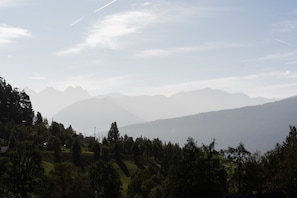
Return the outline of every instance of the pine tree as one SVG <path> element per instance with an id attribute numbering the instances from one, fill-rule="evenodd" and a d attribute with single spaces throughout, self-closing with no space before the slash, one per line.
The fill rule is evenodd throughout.
<path id="1" fill-rule="evenodd" d="M 114 121 L 111 125 L 111 127 L 108 133 L 108 135 L 107 139 L 109 143 L 114 143 L 114 144 L 118 142 L 120 140 L 120 136 L 119 131 L 117 125 L 116 121 L 115 123 Z"/>
<path id="2" fill-rule="evenodd" d="M 80 166 L 82 165 L 81 162 L 81 147 L 80 142 L 77 136 L 73 138 L 72 151 L 72 158 L 73 162 L 76 166 Z"/>

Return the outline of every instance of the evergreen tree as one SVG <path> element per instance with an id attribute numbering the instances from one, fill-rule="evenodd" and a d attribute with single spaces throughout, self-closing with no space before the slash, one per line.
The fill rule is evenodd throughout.
<path id="1" fill-rule="evenodd" d="M 275 175 L 274 180 L 275 185 L 278 190 L 283 190 L 287 193 L 289 197 L 296 198 L 297 196 L 297 142 L 297 131 L 295 126 L 290 126 L 290 131 L 288 136 L 287 137 L 280 150 L 282 154 L 281 157 L 278 162 L 278 173 Z"/>
<path id="2" fill-rule="evenodd" d="M 114 153 L 116 158 L 118 159 L 120 158 L 120 154 L 122 146 L 120 142 L 120 136 L 116 121 L 115 122 L 111 124 L 111 127 L 108 133 L 108 135 L 107 140 L 108 140 L 111 152 L 113 152 Z"/>
<path id="3" fill-rule="evenodd" d="M 108 135 L 107 139 L 109 143 L 114 143 L 114 144 L 118 142 L 120 140 L 120 136 L 119 131 L 117 125 L 116 121 L 115 123 L 114 121 L 111 125 L 111 127 L 108 133 Z"/>
<path id="4" fill-rule="evenodd" d="M 32 125 L 33 121 L 34 113 L 30 99 L 30 97 L 24 92 L 26 91 L 20 91 L 16 88 L 13 89 L 11 85 L 6 83 L 4 79 L 0 77 L 0 120 L 4 123 L 6 123 L 13 120 L 17 123 L 15 124 L 21 124 Z"/>
<path id="5" fill-rule="evenodd" d="M 44 191 L 50 193 L 46 195 L 43 194 L 45 193 L 40 192 L 42 198 L 43 197 L 47 196 L 48 197 L 79 198 L 84 197 L 91 197 L 90 183 L 88 177 L 80 168 L 76 167 L 71 163 L 67 162 L 62 162 L 64 163 L 56 163 L 54 167 L 54 170 L 50 173 L 48 181 L 49 185 L 44 185 L 43 187 Z"/>
<path id="6" fill-rule="evenodd" d="M 11 166 L 8 172 L 9 174 L 8 184 L 10 191 L 18 195 L 22 198 L 27 197 L 28 193 L 33 192 L 37 183 L 38 179 L 42 177 L 43 171 L 41 164 L 41 160 L 40 153 L 37 147 L 33 144 L 25 142 L 26 143 L 17 143 L 14 149 L 9 153 L 9 157 L 11 162 L 12 168 Z"/>
<path id="7" fill-rule="evenodd" d="M 93 197 L 96 198 L 120 197 L 121 193 L 121 183 L 119 175 L 117 171 L 112 165 L 112 164 L 99 160 L 96 163 L 90 167 L 89 174 L 90 178 L 91 186 L 93 190 Z"/>
<path id="8" fill-rule="evenodd" d="M 242 181 L 243 169 L 243 165 L 247 160 L 250 155 L 250 152 L 246 150 L 243 143 L 241 141 L 239 145 L 239 146 L 235 148 L 231 147 L 229 147 L 227 151 L 226 151 L 228 155 L 227 157 L 231 160 L 237 164 L 237 185 L 238 193 L 241 193 Z"/>
<path id="9" fill-rule="evenodd" d="M 39 125 L 39 124 L 43 123 L 43 118 L 40 112 L 37 112 L 34 122 L 35 125 Z"/>
<path id="10" fill-rule="evenodd" d="M 78 136 L 75 136 L 74 138 L 73 136 L 72 152 L 72 158 L 73 162 L 76 166 L 80 166 L 82 165 L 81 162 L 81 147 L 80 142 Z"/>
<path id="11" fill-rule="evenodd" d="M 95 160 L 99 160 L 100 158 L 100 146 L 99 142 L 95 141 L 94 145 L 93 146 L 93 153 L 94 151 L 93 156 Z"/>

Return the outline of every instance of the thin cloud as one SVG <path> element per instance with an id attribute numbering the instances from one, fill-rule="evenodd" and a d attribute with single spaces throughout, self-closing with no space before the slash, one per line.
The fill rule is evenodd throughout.
<path id="1" fill-rule="evenodd" d="M 242 62 L 246 62 L 263 61 L 269 61 L 284 60 L 288 58 L 291 58 L 297 56 L 297 50 L 292 50 L 294 51 L 289 51 L 281 53 L 274 53 L 270 54 L 260 57 L 252 59 L 247 59 L 242 61 Z"/>
<path id="2" fill-rule="evenodd" d="M 28 79 L 33 80 L 46 80 L 49 78 L 42 76 L 30 76 L 32 77 L 28 77 Z"/>
<path id="3" fill-rule="evenodd" d="M 142 11 L 130 11 L 125 13 L 115 14 L 106 17 L 102 20 L 99 20 L 94 24 L 90 27 L 82 43 L 77 44 L 73 47 L 69 48 L 58 53 L 58 55 L 62 55 L 71 54 L 77 53 L 89 48 L 94 48 L 98 47 L 102 48 L 117 49 L 121 47 L 120 38 L 134 33 L 139 32 L 154 21 L 156 17 L 154 14 L 148 12 Z"/>
<path id="4" fill-rule="evenodd" d="M 297 65 L 297 60 L 293 61 L 287 62 L 284 64 L 291 65 Z"/>
<path id="5" fill-rule="evenodd" d="M 39 74 L 38 72 L 34 72 L 33 75 L 33 76 L 28 77 L 28 79 L 33 80 L 47 80 L 48 78 Z"/>
<path id="6" fill-rule="evenodd" d="M 142 57 L 162 56 L 170 56 L 182 53 L 187 53 L 199 51 L 204 51 L 208 50 L 225 48 L 236 47 L 242 47 L 246 46 L 245 44 L 229 43 L 222 43 L 208 42 L 210 43 L 205 43 L 199 46 L 178 47 L 176 48 L 168 48 L 152 49 L 144 50 L 137 54 L 137 56 Z"/>
<path id="7" fill-rule="evenodd" d="M 281 39 L 275 39 L 276 42 L 277 40 L 277 42 L 282 44 L 285 45 L 290 46 L 291 44 L 286 41 L 285 41 Z"/>
<path id="8" fill-rule="evenodd" d="M 76 54 L 80 52 L 84 49 L 85 49 L 85 46 L 82 44 L 80 44 L 74 47 L 69 48 L 65 50 L 58 52 L 57 55 L 63 55 Z"/>
<path id="9" fill-rule="evenodd" d="M 8 7 L 14 4 L 15 1 L 11 0 L 1 0 L 0 3 L 0 7 Z"/>
<path id="10" fill-rule="evenodd" d="M 289 96 L 296 95 L 297 85 L 296 81 L 297 77 L 297 73 L 292 72 L 288 71 L 283 71 L 279 72 L 275 72 L 254 74 L 245 76 L 233 77 L 218 78 L 206 80 L 202 80 L 172 84 L 162 86 L 154 87 L 143 87 L 135 88 L 132 94 L 146 94 L 153 95 L 163 93 L 167 95 L 171 95 L 176 93 L 181 90 L 188 91 L 207 88 L 217 89 L 227 91 L 233 93 L 245 93 L 252 97 L 258 97 L 277 98 L 281 98 L 285 96 Z"/>
<path id="11" fill-rule="evenodd" d="M 21 28 L 10 26 L 9 26 L 5 24 L 0 24 L 0 44 L 3 44 L 15 42 L 16 39 L 24 38 L 28 38 L 32 37 L 32 35 L 28 30 Z"/>
<path id="12" fill-rule="evenodd" d="M 1 0 L 0 3 L 0 8 L 2 7 L 6 8 L 4 7 L 10 7 L 17 6 L 21 5 L 25 3 L 25 0 Z"/>
<path id="13" fill-rule="evenodd" d="M 286 33 L 294 31 L 297 29 L 297 21 L 289 20 L 285 20 L 287 21 L 282 21 L 278 23 L 273 24 L 272 26 L 275 30 L 276 31 L 284 33 Z"/>
<path id="14" fill-rule="evenodd" d="M 140 5 L 144 7 L 147 6 L 148 6 L 152 4 L 151 2 L 145 2 Z"/>

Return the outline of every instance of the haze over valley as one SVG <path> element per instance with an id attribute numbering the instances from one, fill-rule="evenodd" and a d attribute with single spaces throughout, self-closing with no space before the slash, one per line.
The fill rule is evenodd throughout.
<path id="1" fill-rule="evenodd" d="M 191 0 L 82 0 L 68 1 L 52 0 L 48 1 L 32 0 L 0 0 L 0 196 L 25 198 L 34 197 L 121 197 L 125 198 L 142 197 L 206 197 L 211 198 L 236 196 L 241 194 L 264 197 L 297 198 L 297 146 L 297 24 L 297 0 L 217 0 L 213 1 Z"/>
<path id="2" fill-rule="evenodd" d="M 186 141 L 187 137 L 192 137 L 196 139 L 201 143 L 206 144 L 216 138 L 218 148 L 223 148 L 229 145 L 235 145 L 239 142 L 244 142 L 249 150 L 258 150 L 265 151 L 269 149 L 279 141 L 283 139 L 289 126 L 296 123 L 295 106 L 296 98 L 283 99 L 251 98 L 244 94 L 240 93 L 230 93 L 219 90 L 209 89 L 204 89 L 185 92 L 180 92 L 169 96 L 159 95 L 148 96 L 150 95 L 129 96 L 118 93 L 113 93 L 104 95 L 92 96 L 85 90 L 80 87 L 73 88 L 69 87 L 64 91 L 59 91 L 52 88 L 48 88 L 38 93 L 34 92 L 28 88 L 27 91 L 31 95 L 31 99 L 36 110 L 42 112 L 51 121 L 61 122 L 66 126 L 70 125 L 78 132 L 100 138 L 108 131 L 112 122 L 117 122 L 121 132 L 136 137 L 142 136 L 150 138 L 157 137 L 164 141 L 169 141 L 183 145 Z M 265 138 L 265 142 L 261 141 Z"/>
<path id="3" fill-rule="evenodd" d="M 57 120 L 68 125 L 72 124 L 77 130 L 88 134 L 93 131 L 95 126 L 99 131 L 108 130 L 112 121 L 117 121 L 120 126 L 163 119 L 185 116 L 205 112 L 236 108 L 246 106 L 263 104 L 277 99 L 255 98 L 251 98 L 244 94 L 238 93 L 232 94 L 220 90 L 206 89 L 177 93 L 170 96 L 158 95 L 151 96 L 147 95 L 133 96 L 123 95 L 119 93 L 113 93 L 105 95 L 92 96 L 85 90 L 80 87 L 74 88 L 70 87 L 63 91 L 59 91 L 52 88 L 48 88 L 38 93 L 27 88 L 26 90 L 30 95 L 35 109 L 40 112 L 50 120 Z"/>

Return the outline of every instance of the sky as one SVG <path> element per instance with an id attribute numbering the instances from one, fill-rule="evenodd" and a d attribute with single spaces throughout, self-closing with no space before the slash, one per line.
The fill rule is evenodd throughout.
<path id="1" fill-rule="evenodd" d="M 0 75 L 9 83 L 15 87 L 22 88 L 28 87 L 38 92 L 48 87 L 53 87 L 62 91 L 70 86 L 79 86 L 85 89 L 92 95 L 104 94 L 112 92 L 118 92 L 129 95 L 150 95 L 161 94 L 168 95 L 183 91 L 187 91 L 206 88 L 218 89 L 233 93 L 244 93 L 252 97 L 283 98 L 297 95 L 297 0 L 211 0 L 207 1 L 197 0 L 55 0 L 48 1 L 31 0 L 0 0 Z"/>

